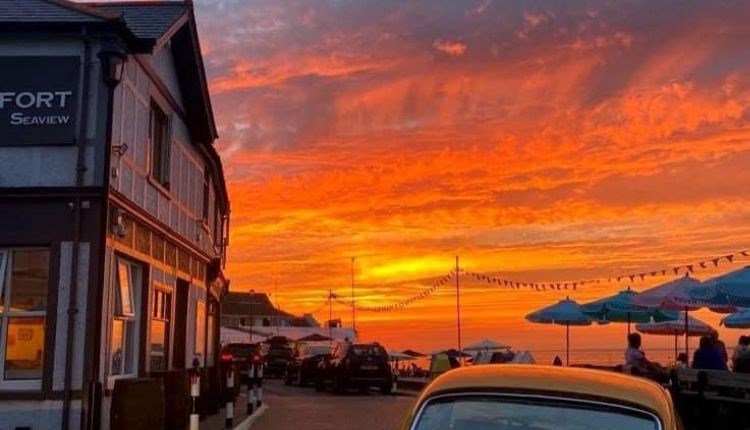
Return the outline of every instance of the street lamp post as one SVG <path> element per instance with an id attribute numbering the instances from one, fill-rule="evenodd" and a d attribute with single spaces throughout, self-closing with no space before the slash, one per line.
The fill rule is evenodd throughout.
<path id="1" fill-rule="evenodd" d="M 250 337 L 250 343 L 254 342 L 253 341 L 253 317 L 252 310 L 254 295 L 255 293 L 253 289 L 250 290 L 249 313 L 249 317 L 250 331 L 249 329 Z"/>
<path id="2" fill-rule="evenodd" d="M 352 302 L 352 328 L 355 333 L 356 331 L 356 322 L 355 316 L 356 302 L 355 297 L 354 274 L 354 269 L 355 257 L 351 257 L 351 280 Z"/>
<path id="3" fill-rule="evenodd" d="M 456 271 L 455 275 L 456 279 L 456 306 L 457 328 L 457 332 L 458 350 L 459 358 L 460 362 L 463 362 L 462 346 L 461 337 L 461 326 L 460 309 L 460 305 L 459 274 L 459 258 L 460 257 L 456 256 Z"/>

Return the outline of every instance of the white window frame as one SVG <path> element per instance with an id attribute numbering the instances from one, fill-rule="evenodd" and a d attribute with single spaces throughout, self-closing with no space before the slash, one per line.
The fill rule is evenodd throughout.
<path id="1" fill-rule="evenodd" d="M 174 338 L 175 312 L 175 293 L 173 288 L 163 283 L 154 282 L 149 293 L 149 311 L 147 316 L 148 320 L 147 346 L 148 350 L 147 358 L 149 366 L 147 371 L 155 371 L 151 367 L 151 355 L 152 351 L 151 338 L 152 322 L 155 318 L 166 322 L 167 329 L 165 343 L 165 352 L 166 368 L 158 371 L 168 371 L 173 369 L 172 364 L 174 343 L 173 338 Z M 156 318 L 153 314 L 157 291 L 169 297 L 169 308 L 164 307 L 164 312 L 168 314 L 168 318 Z"/>
<path id="2" fill-rule="evenodd" d="M 15 380 L 5 380 L 5 351 L 7 343 L 8 320 L 13 317 L 43 317 L 45 321 L 44 336 L 43 342 L 46 348 L 47 322 L 47 310 L 43 311 L 4 312 L 4 309 L 0 309 L 0 390 L 41 390 L 44 373 L 44 357 L 42 364 L 42 376 L 37 379 Z M 10 299 L 10 294 L 12 290 L 10 283 L 12 263 L 12 256 L 14 251 L 25 251 L 44 250 L 49 252 L 49 248 L 8 248 L 0 249 L 0 296 L 4 295 L 3 308 Z M 51 353 L 51 351 L 44 351 L 45 355 Z"/>
<path id="3" fill-rule="evenodd" d="M 115 381 L 119 379 L 130 379 L 138 377 L 140 365 L 141 329 L 142 314 L 141 303 L 142 288 L 146 267 L 137 261 L 120 255 L 115 255 L 113 268 L 113 272 L 110 277 L 111 281 L 111 299 L 108 307 L 106 357 L 107 389 L 113 389 Z M 114 319 L 126 321 L 133 324 L 128 331 L 128 323 L 124 324 L 123 346 L 127 343 L 127 336 L 132 335 L 133 346 L 130 358 L 133 364 L 132 372 L 128 373 L 112 374 L 112 348 L 111 341 Z M 121 294 L 120 277 L 120 267 L 123 263 L 128 266 L 130 276 L 129 283 L 133 315 L 127 315 L 115 316 L 117 296 Z M 134 280 L 132 278 L 133 268 L 138 269 Z M 125 359 L 121 366 L 125 369 Z"/>

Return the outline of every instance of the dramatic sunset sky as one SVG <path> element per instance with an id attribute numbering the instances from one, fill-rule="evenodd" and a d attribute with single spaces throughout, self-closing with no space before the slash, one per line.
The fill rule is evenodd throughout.
<path id="1" fill-rule="evenodd" d="M 528 281 L 564 281 L 661 269 L 747 248 L 750 238 L 750 3 L 738 1 L 555 1 L 197 0 L 196 10 L 220 138 L 217 145 L 223 159 L 231 195 L 232 215 L 229 273 L 233 289 L 272 292 L 278 280 L 280 307 L 296 314 L 316 310 L 319 321 L 327 318 L 328 308 L 320 309 L 329 289 L 349 295 L 350 259 L 356 255 L 357 301 L 368 306 L 384 305 L 416 293 L 452 268 L 457 254 L 464 269 Z M 563 328 L 526 324 L 524 314 L 568 296 L 582 302 L 616 292 L 629 283 L 584 287 L 572 292 L 499 291 L 465 279 L 462 297 L 464 344 L 488 336 L 527 349 L 561 348 Z M 362 338 L 383 340 L 390 348 L 434 348 L 455 346 L 454 290 L 445 286 L 436 296 L 391 313 L 358 313 L 357 325 Z M 623 346 L 623 325 L 575 329 L 573 348 Z M 348 325 L 352 319 L 346 307 L 336 304 L 332 312 Z M 660 277 L 632 284 L 638 290 L 672 278 Z M 648 337 L 644 346 L 668 346 L 672 340 Z M 750 260 L 719 266 L 719 271 L 734 270 Z M 697 315 L 714 324 L 719 317 L 704 311 Z M 733 345 L 739 332 L 723 332 Z M 717 271 L 697 271 L 699 279 Z"/>

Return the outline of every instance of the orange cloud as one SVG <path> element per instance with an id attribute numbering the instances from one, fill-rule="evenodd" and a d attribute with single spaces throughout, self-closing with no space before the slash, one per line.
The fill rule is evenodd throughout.
<path id="1" fill-rule="evenodd" d="M 321 308 L 329 287 L 343 295 L 348 291 L 350 257 L 356 256 L 357 295 L 363 304 L 379 307 L 416 293 L 454 267 L 456 254 L 467 269 L 530 281 L 598 277 L 690 262 L 750 244 L 750 109 L 750 76 L 744 42 L 750 38 L 750 7 L 717 7 L 708 1 L 689 6 L 666 3 L 656 9 L 637 4 L 603 4 L 584 8 L 571 2 L 550 2 L 544 11 L 527 11 L 522 4 L 481 2 L 409 3 L 281 0 L 226 4 L 220 15 L 206 2 L 198 4 L 212 94 L 222 139 L 216 143 L 225 161 L 233 209 L 229 270 L 233 288 L 264 290 L 278 280 L 282 306 L 293 312 L 318 311 L 318 318 L 327 318 L 328 308 Z M 464 279 L 466 337 L 498 336 L 519 347 L 558 349 L 559 328 L 532 326 L 522 315 L 564 297 L 566 292 L 495 291 Z M 379 338 L 394 347 L 434 348 L 454 345 L 453 287 L 443 287 L 431 298 L 392 314 L 359 313 L 357 326 L 365 338 Z M 622 346 L 622 326 L 581 329 L 576 346 Z M 566 293 L 581 302 L 611 293 L 625 285 L 603 285 Z M 333 304 L 333 315 L 349 319 L 346 307 Z M 669 341 L 647 339 L 650 345 L 668 345 Z"/>
<path id="2" fill-rule="evenodd" d="M 467 45 L 459 41 L 437 40 L 433 43 L 433 47 L 437 50 L 442 52 L 450 56 L 457 57 L 463 56 L 467 49 Z"/>

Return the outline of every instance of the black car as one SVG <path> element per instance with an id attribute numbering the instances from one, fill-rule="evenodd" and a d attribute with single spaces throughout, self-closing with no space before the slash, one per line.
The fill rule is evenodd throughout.
<path id="1" fill-rule="evenodd" d="M 366 344 L 356 344 L 352 345 L 340 344 L 333 350 L 331 358 L 320 362 L 316 382 L 316 390 L 322 391 L 329 385 L 335 392 L 341 392 L 348 388 L 356 388 L 363 392 L 372 387 L 376 387 L 384 394 L 391 394 L 392 388 L 393 376 L 389 362 L 389 357 L 385 349 L 377 343 L 370 343 Z"/>
<path id="2" fill-rule="evenodd" d="M 292 360 L 290 360 L 286 370 L 286 374 L 285 381 L 286 385 L 291 385 L 296 383 L 297 385 L 304 386 L 315 380 L 317 373 L 319 363 L 325 359 L 330 357 L 332 347 L 325 345 L 303 345 L 296 348 L 295 354 Z"/>
<path id="3" fill-rule="evenodd" d="M 260 352 L 260 348 L 258 344 L 242 343 L 230 343 L 223 346 L 220 355 L 220 360 L 222 381 L 226 381 L 226 375 L 229 367 L 233 365 L 236 373 L 235 380 L 236 385 L 247 381 L 248 376 L 247 372 L 252 362 L 259 364 L 262 362 Z"/>
<path id="4" fill-rule="evenodd" d="M 287 367 L 293 355 L 292 349 L 288 343 L 275 342 L 267 345 L 264 358 L 265 364 L 265 371 L 264 376 L 271 378 L 281 378 L 285 376 Z"/>

